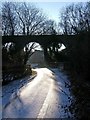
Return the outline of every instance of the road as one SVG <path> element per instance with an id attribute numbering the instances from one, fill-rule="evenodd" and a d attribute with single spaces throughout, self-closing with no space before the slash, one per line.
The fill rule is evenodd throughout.
<path id="1" fill-rule="evenodd" d="M 28 82 L 26 86 L 21 89 L 16 93 L 16 97 L 13 98 L 9 103 L 3 110 L 3 118 L 67 118 L 71 116 L 70 112 L 68 111 L 68 107 L 66 107 L 70 105 L 70 97 L 71 99 L 69 88 L 68 88 L 66 83 L 68 83 L 67 77 L 57 69 L 39 68 L 34 70 L 38 71 L 37 72 L 37 75 L 32 81 Z"/>

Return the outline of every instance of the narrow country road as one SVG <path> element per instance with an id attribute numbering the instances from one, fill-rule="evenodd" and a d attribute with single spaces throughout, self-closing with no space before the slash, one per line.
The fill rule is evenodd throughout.
<path id="1" fill-rule="evenodd" d="M 70 92 L 68 87 L 67 86 L 68 81 L 66 77 L 66 76 L 62 75 L 64 74 L 58 71 L 60 70 L 56 69 L 38 68 L 37 70 L 36 68 L 37 74 L 37 75 L 32 81 L 28 82 L 28 84 L 23 88 L 18 91 L 16 97 L 10 101 L 8 105 L 3 109 L 3 118 L 67 118 L 71 116 L 71 115 L 67 108 L 70 104 Z"/>

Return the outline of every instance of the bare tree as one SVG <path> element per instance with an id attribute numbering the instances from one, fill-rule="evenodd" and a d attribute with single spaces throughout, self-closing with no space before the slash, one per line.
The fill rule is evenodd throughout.
<path id="1" fill-rule="evenodd" d="M 29 4 L 25 3 L 19 3 L 5 2 L 3 5 L 2 10 L 3 26 L 3 31 L 4 35 L 15 35 L 13 34 L 22 35 L 44 35 L 42 34 L 48 35 L 52 35 L 53 33 L 53 35 L 57 34 L 55 28 L 56 30 L 55 26 L 56 26 L 54 21 L 52 20 L 48 20 L 47 18 L 40 9 L 36 8 L 34 5 L 27 3 Z M 34 44 L 34 42 L 31 47 L 31 48 L 29 48 L 29 44 L 26 46 L 25 47 L 26 50 L 24 52 L 26 56 L 28 56 L 32 53 L 31 50 L 32 48 L 33 50 Z"/>
<path id="2" fill-rule="evenodd" d="M 83 13 L 85 13 L 84 17 L 85 21 L 85 26 L 86 24 L 85 28 L 88 30 L 86 31 L 90 31 L 90 2 L 87 2 L 85 8 L 85 12 Z"/>
<path id="3" fill-rule="evenodd" d="M 21 34 L 26 35 L 35 35 L 42 34 L 42 30 L 44 23 L 45 19 L 46 19 L 42 12 L 37 8 L 33 5 L 24 3 L 16 3 L 18 4 L 14 3 L 14 7 L 17 14 L 18 21 L 18 25 L 19 29 L 21 32 Z"/>
<path id="4" fill-rule="evenodd" d="M 51 20 L 46 20 L 43 26 L 43 34 L 50 35 L 56 35 L 57 34 L 56 29 L 56 25 L 55 21 Z"/>
<path id="5" fill-rule="evenodd" d="M 54 21 L 52 20 L 48 20 L 47 18 L 40 9 L 36 8 L 34 5 L 27 3 L 29 4 L 25 3 L 18 3 L 6 2 L 3 4 L 2 11 L 2 22 L 3 34 L 6 35 L 12 35 L 16 34 L 18 35 L 22 34 L 23 35 L 34 35 L 51 34 L 56 34 L 55 26 L 56 26 Z"/>
<path id="6" fill-rule="evenodd" d="M 0 12 L 0 36 L 2 33 L 2 16 Z"/>
<path id="7" fill-rule="evenodd" d="M 15 33 L 16 21 L 16 17 L 15 16 L 13 7 L 11 2 L 5 2 L 4 4 L 3 2 L 2 9 L 2 31 L 4 35 L 14 35 Z"/>
<path id="8" fill-rule="evenodd" d="M 88 3 L 86 4 L 80 3 L 76 4 L 72 4 L 65 8 L 65 10 L 61 13 L 60 18 L 59 26 L 62 30 L 64 34 L 77 34 L 81 31 L 87 31 L 89 29 L 90 23 L 90 16 L 89 18 L 90 14 L 90 4 Z"/>

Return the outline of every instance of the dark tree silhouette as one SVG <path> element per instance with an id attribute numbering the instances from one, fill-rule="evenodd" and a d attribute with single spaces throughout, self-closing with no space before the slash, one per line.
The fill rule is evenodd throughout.
<path id="1" fill-rule="evenodd" d="M 36 8 L 34 5 L 25 3 L 20 3 L 6 2 L 2 4 L 2 31 L 3 35 L 48 35 L 57 34 L 55 28 L 55 22 L 51 20 L 48 20 L 47 18 L 40 9 Z M 6 69 L 9 69 L 9 67 L 13 69 L 16 65 L 18 69 L 19 68 L 23 69 L 23 73 L 25 73 L 25 66 L 27 62 L 28 58 L 32 54 L 32 49 L 34 48 L 35 44 L 36 43 L 32 43 L 32 44 L 30 47 L 28 43 L 23 49 L 19 51 L 20 45 L 17 45 L 13 43 L 8 43 L 4 45 L 3 46 L 3 53 L 2 51 L 3 57 L 3 62 L 4 70 L 6 65 Z M 43 52 L 47 54 L 47 45 L 46 48 Z M 5 59 L 6 54 L 7 54 L 7 58 L 8 60 Z M 46 46 L 41 46 L 44 47 Z M 46 52 L 44 51 L 46 50 Z M 5 51 L 7 52 L 4 52 Z M 16 71 L 16 68 L 15 69 Z"/>
<path id="2" fill-rule="evenodd" d="M 62 32 L 62 34 L 69 35 L 77 35 L 77 38 L 74 45 L 72 47 L 68 48 L 66 52 L 69 60 L 68 65 L 66 63 L 66 68 L 67 66 L 69 73 L 70 71 L 71 81 L 72 87 L 71 88 L 75 97 L 76 97 L 76 100 L 72 102 L 72 105 L 74 106 L 70 106 L 71 111 L 75 114 L 76 119 L 90 119 L 89 115 L 88 117 L 89 111 L 89 98 L 88 100 L 89 94 L 89 89 L 90 85 L 88 77 L 89 77 L 88 71 L 89 69 L 88 61 L 89 59 L 89 46 L 90 28 L 90 2 L 86 3 L 84 3 L 72 4 L 65 8 L 65 9 L 61 15 L 61 21 L 59 23 L 59 27 L 61 28 Z M 82 109 L 83 106 L 83 111 Z"/>

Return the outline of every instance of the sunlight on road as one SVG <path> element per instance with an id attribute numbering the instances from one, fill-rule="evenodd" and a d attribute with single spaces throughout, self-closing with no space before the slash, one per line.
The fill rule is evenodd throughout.
<path id="1" fill-rule="evenodd" d="M 37 117 L 38 118 L 44 118 L 45 115 L 48 108 L 49 103 L 51 99 L 49 98 L 51 98 L 51 94 L 54 94 L 52 93 L 53 85 L 53 79 L 50 79 L 50 85 L 47 96 L 46 95 L 46 99 L 45 99 L 41 109 Z M 49 74 L 53 72 L 47 70 L 48 75 L 51 76 L 51 74 Z M 53 100 L 52 99 L 52 101 L 53 101 Z"/>
<path id="2" fill-rule="evenodd" d="M 27 95 L 25 94 L 27 93 L 28 94 L 29 93 L 31 89 L 33 89 L 34 86 L 40 82 L 43 76 L 43 75 L 42 71 L 36 70 L 37 72 L 37 76 L 30 82 L 28 84 L 26 88 L 22 90 L 20 95 L 23 96 Z"/>
<path id="3" fill-rule="evenodd" d="M 67 96 L 66 97 L 63 93 L 62 95 L 61 88 L 62 86 L 61 81 L 62 83 L 61 79 L 57 78 L 59 80 L 56 80 L 56 72 L 55 74 L 50 70 L 46 68 L 38 68 L 40 69 L 35 69 L 36 73 L 37 71 L 37 76 L 35 78 L 22 88 L 19 91 L 17 95 L 10 103 L 5 109 L 3 115 L 4 118 L 52 118 L 59 118 L 62 113 L 63 115 L 63 112 L 61 108 L 61 104 L 63 103 L 63 99 L 65 104 L 66 104 Z M 65 114 L 64 115 L 65 117 Z"/>
<path id="4" fill-rule="evenodd" d="M 20 95 L 25 97 L 26 93 L 28 94 L 29 93 L 31 89 L 34 89 L 32 88 L 38 84 L 40 83 L 38 82 L 43 82 L 44 78 L 46 82 L 47 81 L 44 77 L 46 73 L 46 76 L 50 77 L 54 77 L 52 75 L 52 71 L 48 70 L 50 69 L 44 68 L 45 69 L 42 68 L 41 70 L 37 69 L 35 70 L 37 73 L 36 79 L 35 77 L 30 83 L 29 82 L 26 88 L 22 90 Z"/>

